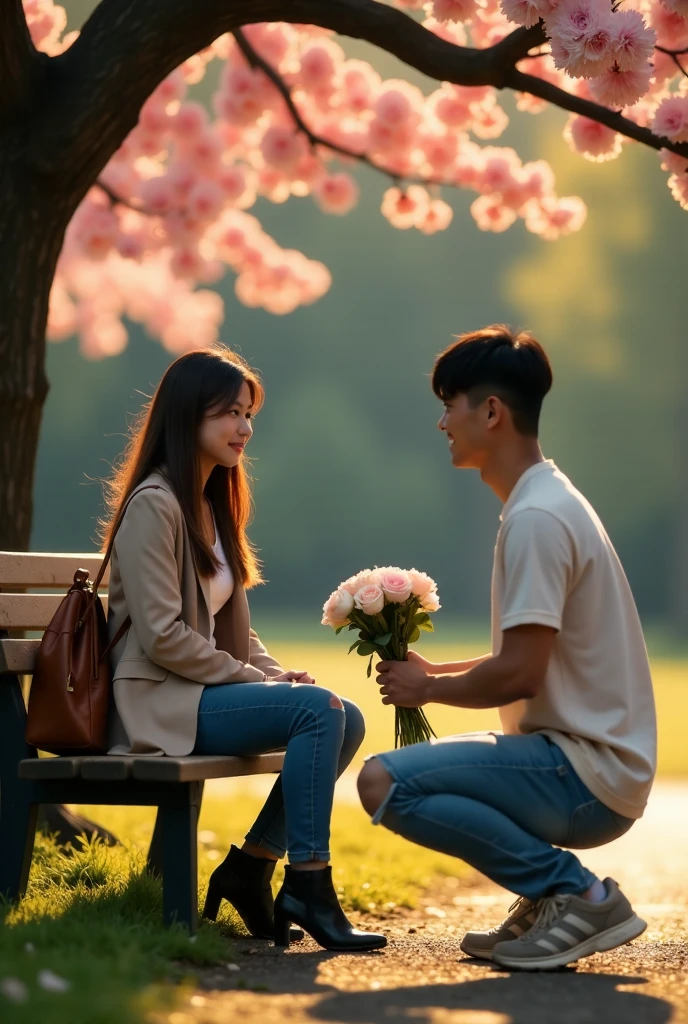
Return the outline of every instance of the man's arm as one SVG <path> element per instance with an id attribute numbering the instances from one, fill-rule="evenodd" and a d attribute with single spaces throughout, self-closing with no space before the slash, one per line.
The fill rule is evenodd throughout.
<path id="1" fill-rule="evenodd" d="M 424 670 L 429 674 L 434 675 L 444 675 L 449 673 L 456 674 L 465 672 L 477 665 L 491 658 L 491 654 L 482 655 L 474 658 L 461 661 L 444 663 L 437 663 L 429 661 L 414 651 L 410 651 L 408 656 L 409 660 L 423 666 Z"/>
<path id="2" fill-rule="evenodd" d="M 415 707 L 430 703 L 476 709 L 483 709 L 503 706 L 518 700 L 534 697 L 542 686 L 552 652 L 557 631 L 551 627 L 528 623 L 504 631 L 500 654 L 480 659 L 471 669 L 455 674 L 428 674 L 416 657 L 406 662 L 381 662 L 378 666 L 378 678 L 384 703 L 399 706 Z"/>

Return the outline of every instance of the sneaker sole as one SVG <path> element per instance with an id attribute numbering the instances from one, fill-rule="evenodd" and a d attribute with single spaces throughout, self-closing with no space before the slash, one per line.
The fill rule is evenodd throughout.
<path id="1" fill-rule="evenodd" d="M 592 936 L 569 950 L 541 957 L 524 959 L 508 956 L 502 956 L 498 953 L 493 953 L 491 958 L 497 965 L 524 970 L 547 970 L 565 966 L 594 953 L 608 951 L 628 943 L 642 934 L 647 928 L 647 923 L 635 915 L 612 928 Z"/>
<path id="2" fill-rule="evenodd" d="M 466 945 L 462 942 L 460 946 L 461 951 L 467 955 L 476 959 L 492 960 L 492 950 L 486 949 L 471 948 L 470 946 Z"/>

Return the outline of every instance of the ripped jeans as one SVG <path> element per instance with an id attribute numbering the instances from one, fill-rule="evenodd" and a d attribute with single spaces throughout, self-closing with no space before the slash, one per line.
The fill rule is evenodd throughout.
<path id="1" fill-rule="evenodd" d="M 329 842 L 331 813 L 336 779 L 348 766 L 364 739 L 365 726 L 362 714 L 356 705 L 317 685 L 282 682 L 250 682 L 206 686 L 200 700 L 195 754 L 248 756 L 286 749 L 283 768 L 246 839 L 281 858 L 288 849 L 290 863 L 330 859 Z"/>
<path id="2" fill-rule="evenodd" d="M 532 900 L 556 893 L 583 893 L 593 884 L 597 877 L 584 867 L 575 855 L 558 847 L 591 848 L 611 842 L 629 829 L 634 819 L 623 817 L 599 801 L 582 782 L 561 749 L 543 734 L 505 735 L 498 733 L 476 733 L 443 738 L 376 755 L 394 782 L 372 820 L 422 846 L 460 858 L 503 887 Z"/>

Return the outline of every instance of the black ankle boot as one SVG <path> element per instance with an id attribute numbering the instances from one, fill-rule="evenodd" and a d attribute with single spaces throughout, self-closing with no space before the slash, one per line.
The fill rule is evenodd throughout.
<path id="1" fill-rule="evenodd" d="M 210 878 L 202 917 L 216 920 L 222 899 L 226 899 L 236 910 L 251 935 L 257 938 L 269 939 L 274 937 L 274 903 L 270 884 L 276 865 L 275 861 L 248 855 L 232 844 L 226 859 L 214 870 Z M 299 941 L 305 936 L 301 929 L 291 929 L 290 941 Z"/>
<path id="2" fill-rule="evenodd" d="M 364 932 L 354 928 L 348 920 L 340 905 L 332 882 L 331 867 L 319 870 L 296 871 L 287 865 L 283 885 L 275 900 L 274 913 L 276 946 L 288 946 L 290 939 L 290 923 L 301 925 L 324 949 L 343 951 L 361 951 L 379 949 L 387 945 L 387 938 L 380 934 Z"/>

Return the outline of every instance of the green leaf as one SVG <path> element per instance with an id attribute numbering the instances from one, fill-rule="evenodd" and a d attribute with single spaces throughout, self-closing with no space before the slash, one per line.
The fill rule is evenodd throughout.
<path id="1" fill-rule="evenodd" d="M 348 626 L 348 630 L 351 631 L 356 629 L 359 628 L 356 624 L 352 622 Z"/>
<path id="2" fill-rule="evenodd" d="M 426 623 L 419 624 L 418 628 L 423 631 L 429 632 L 430 633 L 434 632 L 434 627 L 433 622 L 429 621 Z"/>
<path id="3" fill-rule="evenodd" d="M 416 642 L 420 637 L 420 630 L 416 625 L 410 634 L 408 638 L 408 643 L 411 644 Z"/>
<path id="4" fill-rule="evenodd" d="M 392 632 L 388 632 L 381 636 L 377 636 L 373 639 L 373 643 L 380 647 L 385 647 L 389 642 L 392 636 Z"/>
<path id="5" fill-rule="evenodd" d="M 373 659 L 374 655 L 371 655 L 367 668 L 367 673 L 366 671 L 367 678 L 371 678 L 370 677 L 372 673 L 372 667 Z"/>
<path id="6" fill-rule="evenodd" d="M 357 639 L 350 647 L 348 653 L 350 653 L 360 645 L 363 641 L 361 639 Z"/>
<path id="7" fill-rule="evenodd" d="M 338 627 L 337 627 L 335 631 L 336 635 L 340 635 L 338 634 L 343 631 L 347 626 L 348 625 L 343 625 Z M 353 625 L 349 625 L 348 628 L 351 629 Z"/>
<path id="8" fill-rule="evenodd" d="M 367 641 L 363 641 L 358 645 L 358 649 L 357 653 L 362 656 L 374 655 L 377 651 L 375 645 Z"/>
<path id="9" fill-rule="evenodd" d="M 414 616 L 413 620 L 416 625 L 421 626 L 426 623 L 430 621 L 430 615 L 426 612 L 420 611 Z"/>

